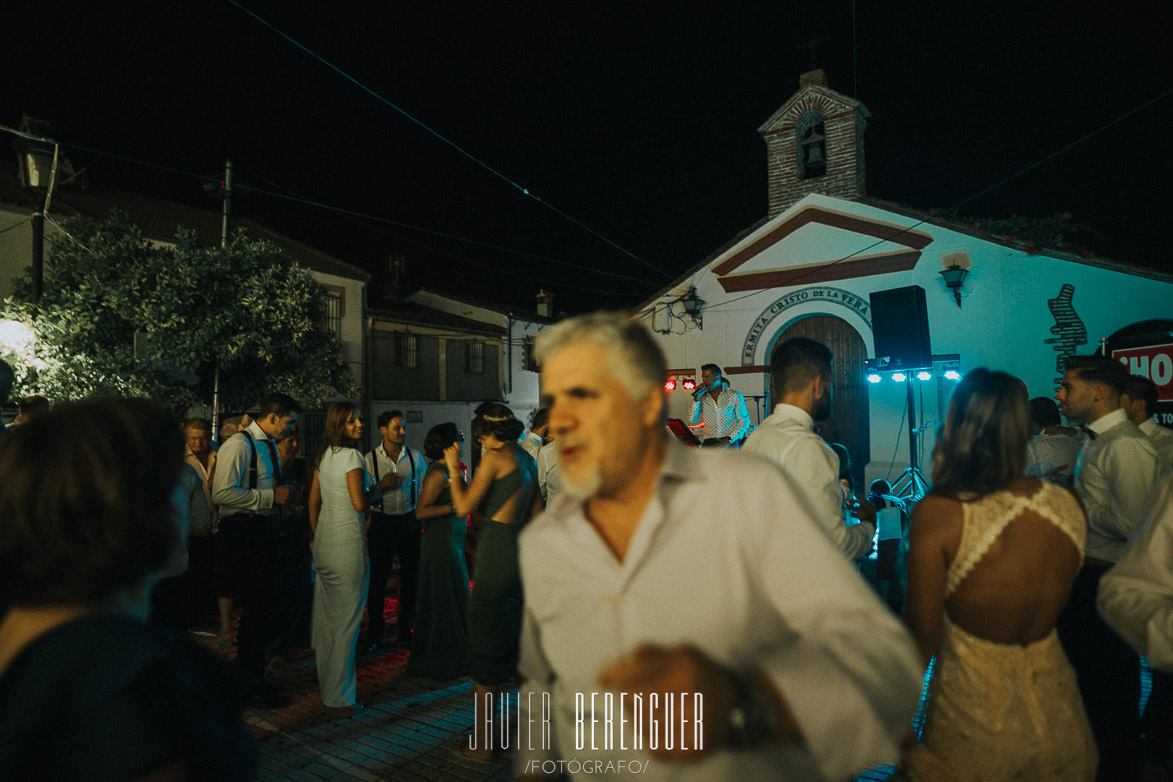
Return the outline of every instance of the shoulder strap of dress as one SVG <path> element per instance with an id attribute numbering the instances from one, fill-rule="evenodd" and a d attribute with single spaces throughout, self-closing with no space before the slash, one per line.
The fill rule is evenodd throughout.
<path id="1" fill-rule="evenodd" d="M 1082 559 L 1086 542 L 1087 528 L 1086 518 L 1075 496 L 1058 486 L 1044 482 L 1041 489 L 1029 497 L 1023 498 L 1025 508 L 1030 510 L 1049 521 L 1070 537 L 1078 550 Z"/>
<path id="2" fill-rule="evenodd" d="M 963 530 L 956 557 L 948 568 L 945 595 L 949 597 L 986 553 L 993 542 L 1009 523 L 1017 517 L 1025 507 L 1027 498 L 1019 497 L 1005 491 L 1000 491 L 972 502 L 961 502 L 963 517 Z"/>

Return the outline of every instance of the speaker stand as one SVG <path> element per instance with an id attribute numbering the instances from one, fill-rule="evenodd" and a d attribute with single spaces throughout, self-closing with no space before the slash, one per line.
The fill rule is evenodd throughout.
<path id="1" fill-rule="evenodd" d="M 913 382 L 915 369 L 907 370 L 906 387 L 907 418 L 909 429 L 909 467 L 905 469 L 892 487 L 893 495 L 907 501 L 915 503 L 924 497 L 931 487 L 921 471 L 919 463 L 918 438 L 923 432 L 917 426 L 916 411 Z"/>

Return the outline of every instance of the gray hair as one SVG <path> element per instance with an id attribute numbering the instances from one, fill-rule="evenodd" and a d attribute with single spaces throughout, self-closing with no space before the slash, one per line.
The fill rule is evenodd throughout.
<path id="1" fill-rule="evenodd" d="M 666 358 L 650 332 L 644 325 L 621 312 L 598 311 L 564 320 L 542 331 L 535 339 L 534 357 L 539 365 L 572 343 L 587 342 L 606 348 L 608 356 L 604 369 L 622 385 L 634 401 L 641 401 L 650 391 L 662 389 L 668 375 Z"/>

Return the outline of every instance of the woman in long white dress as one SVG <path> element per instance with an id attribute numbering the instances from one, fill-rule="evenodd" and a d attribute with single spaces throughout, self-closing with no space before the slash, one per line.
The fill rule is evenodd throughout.
<path id="1" fill-rule="evenodd" d="M 330 708 L 362 708 L 356 705 L 356 645 L 367 593 L 369 561 L 365 536 L 368 480 L 363 459 L 357 448 L 363 434 L 362 416 L 358 407 L 348 401 L 331 404 L 327 412 L 323 442 L 311 488 L 308 508 L 312 535 L 313 566 L 317 575 L 313 601 L 312 634 L 322 701 Z"/>
<path id="2" fill-rule="evenodd" d="M 1072 492 L 1051 484 L 1023 477 L 1030 423 L 1025 386 L 1006 373 L 975 369 L 962 380 L 954 394 L 933 460 L 933 491 L 916 506 L 911 523 L 908 594 L 904 619 L 915 638 L 925 664 L 937 656 L 922 745 L 905 755 L 905 778 L 937 782 L 957 780 L 1015 780 L 1073 782 L 1095 777 L 1097 754 L 1073 670 L 1059 642 L 1055 626 L 1082 561 L 1087 525 L 1083 510 Z"/>

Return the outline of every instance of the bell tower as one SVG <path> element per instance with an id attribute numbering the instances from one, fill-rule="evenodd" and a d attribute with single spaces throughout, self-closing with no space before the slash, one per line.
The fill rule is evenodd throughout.
<path id="1" fill-rule="evenodd" d="M 865 195 L 864 134 L 870 113 L 861 102 L 830 89 L 824 71 L 817 68 L 800 76 L 798 91 L 758 129 L 767 146 L 768 191 L 769 200 L 768 217 L 774 217 L 809 193 L 817 193 L 852 200 Z"/>

